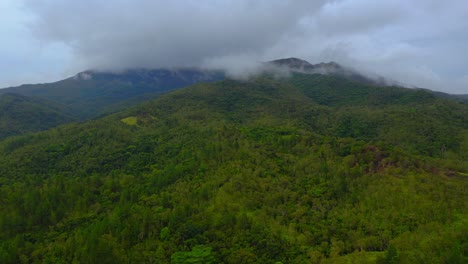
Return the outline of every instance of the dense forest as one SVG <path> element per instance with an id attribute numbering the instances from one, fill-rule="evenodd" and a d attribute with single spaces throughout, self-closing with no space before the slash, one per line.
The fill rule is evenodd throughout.
<path id="1" fill-rule="evenodd" d="M 369 85 L 334 76 L 295 74 L 284 80 L 265 75 L 245 81 L 225 80 L 213 83 L 202 83 L 176 91 L 123 111 L 90 121 L 65 125 L 43 132 L 7 138 L 0 142 L 0 263 L 468 263 L 468 106 L 464 103 L 436 97 L 428 91 Z"/>

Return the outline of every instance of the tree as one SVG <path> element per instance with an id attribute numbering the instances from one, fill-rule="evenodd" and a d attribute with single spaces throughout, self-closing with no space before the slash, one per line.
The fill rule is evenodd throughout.
<path id="1" fill-rule="evenodd" d="M 394 264 L 399 263 L 399 257 L 397 249 L 392 245 L 390 245 L 388 249 L 385 257 L 383 263 L 388 264 Z"/>

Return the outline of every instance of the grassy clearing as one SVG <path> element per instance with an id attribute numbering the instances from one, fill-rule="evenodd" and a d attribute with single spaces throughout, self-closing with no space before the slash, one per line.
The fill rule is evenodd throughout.
<path id="1" fill-rule="evenodd" d="M 132 116 L 130 117 L 129 117 L 121 119 L 122 122 L 128 125 L 133 126 L 137 125 L 137 121 L 138 121 L 137 117 L 133 116 Z"/>

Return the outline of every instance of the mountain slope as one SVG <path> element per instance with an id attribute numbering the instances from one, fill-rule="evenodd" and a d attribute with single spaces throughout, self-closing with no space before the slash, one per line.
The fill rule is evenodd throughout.
<path id="1" fill-rule="evenodd" d="M 88 71 L 82 72 L 71 78 L 52 83 L 29 85 L 0 89 L 0 94 L 7 93 L 13 93 L 43 98 L 62 104 L 73 110 L 73 114 L 82 120 L 86 120 L 124 109 L 143 101 L 155 98 L 166 92 L 201 82 L 210 82 L 225 79 L 226 75 L 222 70 L 178 69 L 131 69 L 119 72 L 104 72 Z M 266 65 L 282 68 L 293 72 L 311 74 L 318 74 L 335 77 L 375 86 L 384 86 L 389 82 L 383 78 L 378 76 L 371 78 L 355 70 L 344 67 L 334 62 L 314 64 L 296 58 L 289 58 L 272 61 Z M 435 96 L 464 101 L 463 95 L 457 96 L 434 92 Z M 266 67 L 267 72 L 272 68 Z"/>
<path id="2" fill-rule="evenodd" d="M 0 95 L 0 139 L 10 136 L 43 130 L 65 123 L 74 121 L 75 120 L 68 109 L 61 105 L 48 100 L 24 96 L 17 94 L 8 93 Z"/>
<path id="3" fill-rule="evenodd" d="M 208 82 L 223 79 L 224 77 L 223 73 L 216 71 L 205 71 L 193 69 L 180 69 L 176 70 L 162 69 L 133 69 L 117 73 L 88 71 L 80 73 L 73 77 L 53 83 L 29 85 L 1 89 L 0 93 L 16 93 L 28 96 L 34 96 L 43 98 L 63 104 L 73 110 L 75 114 L 83 119 L 89 119 L 110 112 L 122 109 L 129 105 L 156 97 L 165 92 L 200 82 Z"/>
<path id="4" fill-rule="evenodd" d="M 34 262 L 64 262 L 109 263 L 131 262 L 184 263 L 191 261 L 223 263 L 372 263 L 413 262 L 462 263 L 467 259 L 467 157 L 468 143 L 466 105 L 436 98 L 422 91 L 397 88 L 386 101 L 387 91 L 343 80 L 335 81 L 329 76 L 296 74 L 286 81 L 264 77 L 242 82 L 230 80 L 207 84 L 200 84 L 173 92 L 129 110 L 81 124 L 70 125 L 32 135 L 7 139 L 0 144 L 0 263 Z M 369 96 L 382 99 L 368 103 Z"/>

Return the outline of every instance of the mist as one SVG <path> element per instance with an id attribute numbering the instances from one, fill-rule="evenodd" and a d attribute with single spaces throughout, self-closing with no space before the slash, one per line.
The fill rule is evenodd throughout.
<path id="1" fill-rule="evenodd" d="M 257 72 L 261 62 L 288 57 L 298 57 L 313 63 L 335 61 L 345 66 L 375 75 L 381 75 L 408 85 L 455 93 L 468 93 L 468 68 L 464 66 L 468 58 L 468 54 L 465 50 L 468 45 L 468 24 L 464 21 L 468 15 L 468 3 L 462 0 L 444 1 L 413 1 L 331 0 L 309 1 L 298 0 L 292 1 L 275 0 L 199 1 L 117 0 L 112 2 L 105 0 L 23 0 L 21 10 L 28 18 L 24 25 L 35 41 L 40 42 L 43 49 L 63 47 L 54 55 L 58 62 L 53 65 L 65 65 L 63 74 L 73 74 L 85 70 L 119 70 L 131 68 L 159 68 L 190 67 L 223 68 L 233 76 L 245 77 Z M 52 72 L 58 69 L 49 68 Z"/>

